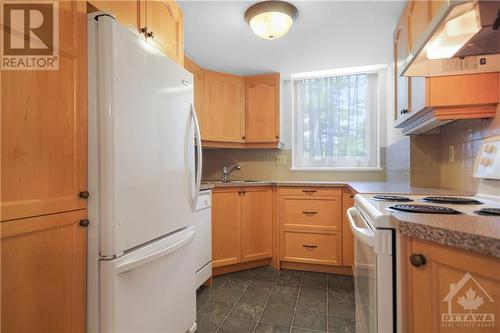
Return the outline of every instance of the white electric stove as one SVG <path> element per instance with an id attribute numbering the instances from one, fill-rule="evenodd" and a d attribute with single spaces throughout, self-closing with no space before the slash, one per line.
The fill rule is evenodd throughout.
<path id="1" fill-rule="evenodd" d="M 354 197 L 355 206 L 347 210 L 347 217 L 355 238 L 355 261 L 354 266 L 356 309 L 356 332 L 382 333 L 398 331 L 397 318 L 398 295 L 396 285 L 396 259 L 397 251 L 396 236 L 392 213 L 398 211 L 408 212 L 414 214 L 439 214 L 489 216 L 498 217 L 500 222 L 500 137 L 494 137 L 484 141 L 477 157 L 473 176 L 480 179 L 478 194 L 473 196 L 444 196 L 439 194 L 419 195 L 393 194 L 359 194 Z"/>

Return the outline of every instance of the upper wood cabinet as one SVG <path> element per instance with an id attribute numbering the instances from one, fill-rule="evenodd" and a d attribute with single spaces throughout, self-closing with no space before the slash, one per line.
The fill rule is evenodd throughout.
<path id="1" fill-rule="evenodd" d="M 279 74 L 270 74 L 248 77 L 245 78 L 246 86 L 246 142 L 277 142 L 279 139 L 279 110 L 280 78 Z"/>
<path id="2" fill-rule="evenodd" d="M 200 118 L 200 122 L 202 127 L 202 140 L 207 141 L 243 143 L 245 139 L 245 82 L 243 77 L 222 73 L 209 71 L 205 71 L 204 80 L 204 101 Z"/>
<path id="3" fill-rule="evenodd" d="M 133 29 L 144 35 L 148 42 L 182 66 L 184 63 L 184 26 L 183 13 L 180 7 L 174 1 L 160 0 L 141 0 L 119 1 L 110 1 L 92 0 L 88 3 L 99 10 L 104 10 L 112 12 L 120 23 Z"/>
<path id="4" fill-rule="evenodd" d="M 92 6 L 101 11 L 108 11 L 114 14 L 118 21 L 124 25 L 136 31 L 140 32 L 141 27 L 145 20 L 143 16 L 144 12 L 144 0 L 133 0 L 129 1 L 125 0 L 108 1 L 96 0 L 89 0 L 88 3 Z"/>
<path id="5" fill-rule="evenodd" d="M 196 64 L 189 59 L 190 58 L 184 57 L 184 66 L 188 71 L 192 73 L 193 77 L 194 87 L 194 104 L 196 112 L 199 118 L 203 117 L 204 91 L 204 79 L 205 73 L 203 69 L 202 69 Z M 203 127 L 203 122 L 199 122 L 202 134 L 204 132 Z"/>
<path id="6" fill-rule="evenodd" d="M 184 62 L 184 28 L 183 13 L 179 6 L 174 1 L 158 0 L 145 0 L 145 25 L 147 40 L 154 45 L 165 54 L 182 66 Z"/>
<path id="7" fill-rule="evenodd" d="M 279 104 L 280 98 L 280 75 L 276 73 L 263 75 L 245 77 L 205 70 L 186 57 L 184 67 L 194 75 L 194 102 L 200 124 L 203 147 L 266 148 L 276 148 L 279 142 L 280 112 Z"/>
<path id="8" fill-rule="evenodd" d="M 258 188 L 250 187 L 244 189 L 242 200 L 242 262 L 268 258 L 272 256 L 272 188 Z"/>
<path id="9" fill-rule="evenodd" d="M 430 6 L 429 1 L 413 0 L 408 3 L 407 17 L 408 35 L 408 50 L 412 50 L 416 46 L 419 39 L 425 31 L 429 23 L 430 11 Z"/>
<path id="10" fill-rule="evenodd" d="M 405 8 L 404 12 L 399 21 L 394 32 L 394 76 L 395 98 L 395 118 L 396 120 L 408 113 L 411 107 L 410 92 L 411 87 L 410 78 L 401 75 L 406 58 L 408 54 L 408 40 L 407 36 L 408 32 L 407 25 L 407 9 Z"/>
<path id="11" fill-rule="evenodd" d="M 79 221 L 86 218 L 85 209 L 72 212 L 62 213 L 12 221 L 2 223 L 1 244 L 1 318 L 1 332 L 85 332 L 86 262 L 86 228 L 79 225 Z"/>
<path id="12" fill-rule="evenodd" d="M 270 187 L 244 187 L 240 188 L 223 188 L 214 190 L 212 194 L 212 223 L 213 267 L 218 267 L 256 260 L 270 258 L 272 257 L 272 224 L 273 218 L 272 191 Z"/>
<path id="13" fill-rule="evenodd" d="M 1 78 L 1 165 L 2 169 L 1 196 L 1 221 L 81 209 L 86 207 L 86 200 L 79 198 L 79 192 L 87 190 L 87 93 L 86 6 L 85 2 L 75 1 L 61 1 L 59 5 L 60 11 L 59 29 L 60 49 L 58 70 L 20 70 L 2 71 Z"/>
<path id="14" fill-rule="evenodd" d="M 497 300 L 500 299 L 500 259 L 486 256 L 463 250 L 417 239 L 402 237 L 401 248 L 401 262 L 397 264 L 402 268 L 401 286 L 397 289 L 402 291 L 403 312 L 404 314 L 401 332 L 498 332 L 498 326 L 487 326 L 487 322 L 453 322 L 453 315 L 473 315 L 491 314 L 497 319 L 500 315 L 500 307 Z M 462 299 L 472 303 L 473 307 L 467 307 L 467 302 L 460 301 Z M 415 260 L 413 265 L 409 262 L 412 257 L 420 260 Z M 426 262 L 421 263 L 424 257 Z M 452 319 L 447 322 L 446 318 Z"/>

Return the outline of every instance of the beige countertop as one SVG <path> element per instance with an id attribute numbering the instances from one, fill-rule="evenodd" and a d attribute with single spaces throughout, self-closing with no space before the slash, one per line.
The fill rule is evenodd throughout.
<path id="1" fill-rule="evenodd" d="M 446 215 L 405 213 L 401 212 L 393 212 L 395 228 L 405 235 L 471 251 L 500 258 L 500 217 L 486 216 Z M 343 182 L 313 181 L 256 181 L 246 182 L 236 181 L 225 183 L 218 181 L 208 181 L 203 184 L 216 188 L 223 187 L 262 186 L 301 186 L 348 187 L 360 194 L 383 193 L 390 194 L 409 194 L 424 195 L 428 194 L 445 195 L 474 195 L 471 193 L 440 188 L 431 188 L 413 187 L 408 184 L 387 182 Z"/>
<path id="2" fill-rule="evenodd" d="M 488 216 L 452 215 L 424 214 L 419 214 L 399 212 L 393 212 L 394 222 L 397 229 L 404 235 L 424 240 L 436 242 L 441 244 L 500 258 L 500 217 Z"/>
<path id="3" fill-rule="evenodd" d="M 457 195 L 470 195 L 473 193 L 440 188 L 431 188 L 413 187 L 408 184 L 388 182 L 346 182 L 324 181 L 240 181 L 237 180 L 226 183 L 219 181 L 204 181 L 203 184 L 215 186 L 215 188 L 224 187 L 263 186 L 287 186 L 291 187 L 298 186 L 331 187 L 349 187 L 356 192 L 361 194 L 376 193 L 410 194 L 424 194 Z"/>

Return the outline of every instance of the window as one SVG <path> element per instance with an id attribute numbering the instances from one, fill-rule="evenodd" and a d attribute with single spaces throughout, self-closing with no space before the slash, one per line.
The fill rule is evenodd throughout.
<path id="1" fill-rule="evenodd" d="M 371 72 L 313 78 L 294 79 L 294 103 L 293 107 L 294 115 L 294 130 L 292 164 L 293 169 L 305 170 L 309 169 L 316 170 L 347 169 L 360 170 L 379 169 L 378 111 L 379 99 L 378 82 L 379 76 L 378 72 Z"/>

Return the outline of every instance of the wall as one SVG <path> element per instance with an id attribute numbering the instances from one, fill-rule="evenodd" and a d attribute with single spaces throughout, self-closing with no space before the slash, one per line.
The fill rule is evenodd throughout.
<path id="1" fill-rule="evenodd" d="M 380 122 L 379 131 L 381 148 L 380 149 L 381 171 L 320 171 L 316 172 L 306 171 L 291 171 L 292 137 L 293 116 L 292 107 L 292 80 L 282 80 L 281 84 L 280 149 L 204 149 L 203 180 L 220 180 L 222 176 L 222 167 L 233 165 L 237 163 L 242 166 L 242 170 L 236 171 L 231 175 L 231 179 L 240 180 L 283 180 L 354 181 L 384 181 L 386 177 L 385 167 L 386 161 L 386 152 L 387 132 L 391 133 L 391 139 L 399 131 L 392 128 L 394 97 L 392 84 L 393 80 L 385 78 L 392 78 L 392 70 L 388 68 L 387 72 L 382 73 L 381 80 L 382 90 L 385 98 L 380 98 Z M 277 163 L 278 155 L 285 162 Z"/>
<path id="2" fill-rule="evenodd" d="M 410 137 L 402 137 L 401 139 L 391 144 L 386 147 L 386 175 L 387 181 L 402 183 L 410 183 Z"/>

